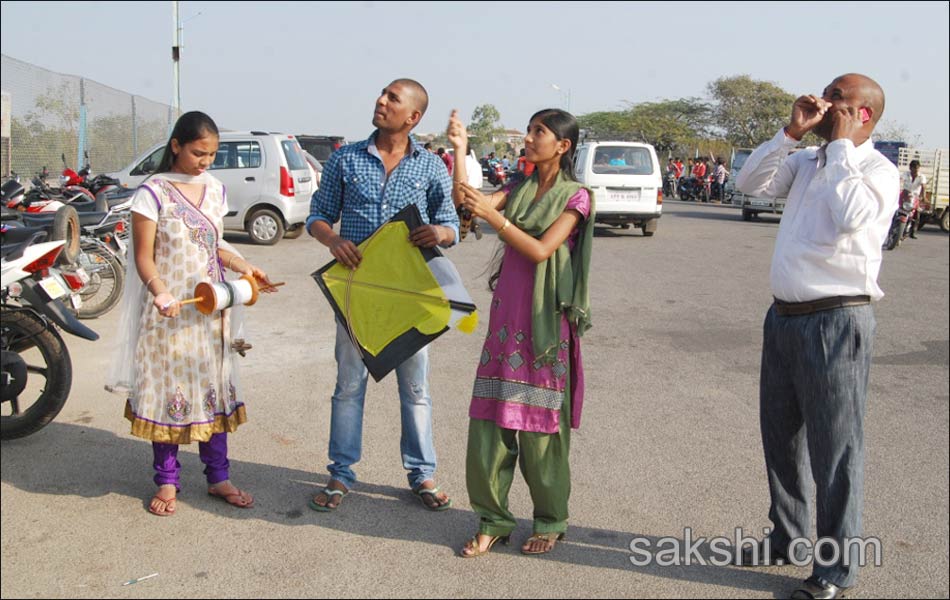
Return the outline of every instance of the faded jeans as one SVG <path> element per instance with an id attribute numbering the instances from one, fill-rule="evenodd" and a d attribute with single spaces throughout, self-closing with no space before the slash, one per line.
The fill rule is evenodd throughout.
<path id="1" fill-rule="evenodd" d="M 773 548 L 786 549 L 790 540 L 808 537 L 811 522 L 810 497 L 815 489 L 817 537 L 836 539 L 840 550 L 842 541 L 859 537 L 862 532 L 863 489 L 865 456 L 863 424 L 866 406 L 873 337 L 876 325 L 871 304 L 835 309 L 797 316 L 778 316 L 773 305 L 765 319 L 760 382 L 760 422 L 771 498 L 770 517 L 775 527 L 770 536 Z M 849 554 L 850 566 L 844 566 L 842 558 L 828 567 L 813 563 L 813 574 L 841 587 L 853 586 L 857 576 L 859 547 L 853 544 Z"/>
<path id="2" fill-rule="evenodd" d="M 357 478 L 351 467 L 361 459 L 363 414 L 368 372 L 350 338 L 346 328 L 338 320 L 335 353 L 338 368 L 337 381 L 332 399 L 328 470 L 332 478 L 351 489 Z M 428 355 L 426 346 L 395 369 L 401 408 L 401 433 L 400 448 L 410 487 L 417 488 L 425 481 L 433 478 L 436 466 L 436 458 L 432 433 L 432 403 L 428 387 Z"/>

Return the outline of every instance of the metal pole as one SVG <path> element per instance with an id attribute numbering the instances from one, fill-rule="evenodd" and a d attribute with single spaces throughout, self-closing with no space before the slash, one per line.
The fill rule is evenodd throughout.
<path id="1" fill-rule="evenodd" d="M 173 0 L 173 42 L 172 49 L 173 71 L 173 101 L 174 117 L 176 121 L 180 113 L 181 106 L 180 91 L 180 68 L 179 64 L 180 54 L 180 38 L 181 30 L 179 4 L 178 0 Z"/>

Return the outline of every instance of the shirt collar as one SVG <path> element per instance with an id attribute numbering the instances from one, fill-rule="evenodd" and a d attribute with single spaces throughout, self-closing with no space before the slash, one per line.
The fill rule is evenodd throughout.
<path id="1" fill-rule="evenodd" d="M 378 149 L 375 142 L 376 141 L 379 131 L 377 128 L 366 140 L 366 149 L 369 154 L 381 159 Z M 407 156 L 415 158 L 419 156 L 420 152 L 424 151 L 423 147 L 416 141 L 412 134 L 410 134 L 409 138 L 411 150 Z"/>
<path id="2" fill-rule="evenodd" d="M 854 155 L 859 163 L 864 161 L 870 154 L 874 150 L 872 137 L 869 137 L 866 141 L 859 146 L 854 146 Z M 827 161 L 827 147 L 830 142 L 826 142 L 816 150 L 813 160 L 818 160 L 818 166 L 823 167 Z"/>

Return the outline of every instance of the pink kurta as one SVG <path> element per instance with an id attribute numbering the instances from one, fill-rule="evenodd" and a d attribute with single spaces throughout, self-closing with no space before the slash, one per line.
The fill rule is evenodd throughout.
<path id="1" fill-rule="evenodd" d="M 477 369 L 469 417 L 494 421 L 500 428 L 543 433 L 558 433 L 559 419 L 569 372 L 571 385 L 571 427 L 578 428 L 583 400 L 583 375 L 579 340 L 564 315 L 561 319 L 560 345 L 555 364 L 542 364 L 535 359 L 531 334 L 534 279 L 537 265 L 507 245 L 504 254 L 501 273 L 492 299 L 488 332 Z M 565 208 L 577 210 L 586 220 L 590 211 L 590 199 L 586 189 L 580 189 L 568 202 Z M 572 250 L 578 233 L 576 228 L 566 242 Z"/>

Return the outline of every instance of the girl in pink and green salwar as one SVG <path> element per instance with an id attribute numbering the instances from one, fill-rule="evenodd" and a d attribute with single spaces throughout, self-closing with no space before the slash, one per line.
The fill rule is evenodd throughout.
<path id="1" fill-rule="evenodd" d="M 175 513 L 181 466 L 177 459 L 179 445 L 198 441 L 200 461 L 204 462 L 209 494 L 239 508 L 253 507 L 253 498 L 230 483 L 226 435 L 246 421 L 245 407 L 237 381 L 236 347 L 232 342 L 240 321 L 240 309 L 226 309 L 206 315 L 181 301 L 193 296 L 196 284 L 224 282 L 226 270 L 255 277 L 270 288 L 266 274 L 246 261 L 222 236 L 223 218 L 228 209 L 223 184 L 205 171 L 212 165 L 218 148 L 218 130 L 211 118 L 197 111 L 180 116 L 156 173 L 140 186 L 132 201 L 132 242 L 119 335 L 119 344 L 106 388 L 126 396 L 125 416 L 131 421 L 131 434 L 152 441 L 157 491 L 149 503 L 149 512 L 166 517 Z"/>
<path id="2" fill-rule="evenodd" d="M 465 182 L 464 166 L 455 165 L 454 196 L 460 209 L 488 222 L 504 244 L 500 268 L 492 277 L 495 284 L 487 334 L 479 360 L 470 408 L 466 477 L 471 505 L 481 518 L 478 533 L 461 549 L 461 557 L 484 556 L 499 539 L 506 543 L 517 522 L 508 508 L 508 495 L 518 461 L 534 504 L 533 534 L 520 549 L 525 554 L 543 554 L 551 551 L 567 530 L 570 487 L 569 447 L 571 429 L 579 427 L 584 385 L 579 337 L 590 327 L 588 276 L 593 235 L 594 205 L 592 193 L 573 179 L 572 166 L 579 130 L 573 115 L 557 109 L 545 109 L 532 116 L 525 138 L 525 157 L 537 166 L 533 174 L 522 182 L 486 197 Z M 454 111 L 446 133 L 455 148 L 464 147 L 467 133 Z"/>

